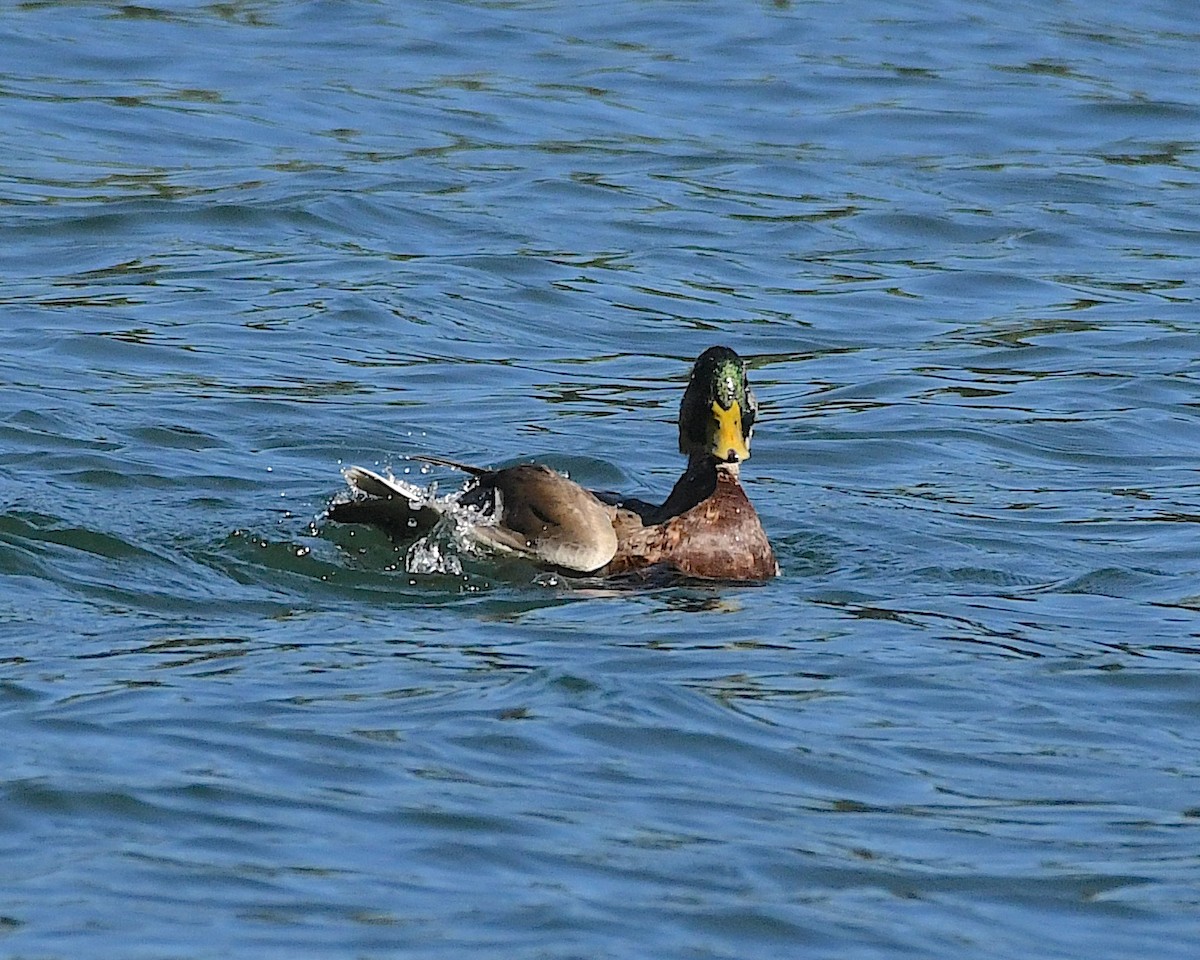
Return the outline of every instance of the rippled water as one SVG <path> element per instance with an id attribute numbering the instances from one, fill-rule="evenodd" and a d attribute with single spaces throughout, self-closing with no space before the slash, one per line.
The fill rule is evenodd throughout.
<path id="1" fill-rule="evenodd" d="M 204 5 L 26 2 L 0 14 L 0 771 L 0 951 L 12 957 L 745 957 L 1192 957 L 1200 924 L 1200 604 L 1197 260 L 1200 13 L 1191 3 L 855 2 L 259 2 Z M 764 588 L 677 586 L 631 593 L 538 580 L 528 565 L 463 557 L 463 573 L 411 573 L 386 537 L 320 522 L 349 462 L 402 473 L 412 452 L 493 464 L 536 455 L 594 486 L 662 498 L 680 468 L 672 424 L 690 360 L 717 341 L 748 356 L 763 410 L 745 477 L 785 572 Z"/>

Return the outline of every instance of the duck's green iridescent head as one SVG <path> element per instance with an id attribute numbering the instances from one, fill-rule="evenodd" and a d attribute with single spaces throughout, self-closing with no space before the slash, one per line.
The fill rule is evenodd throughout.
<path id="1" fill-rule="evenodd" d="M 744 361 L 731 348 L 716 346 L 708 349 L 697 359 L 681 405 L 679 418 L 680 450 L 690 457 L 698 454 L 712 457 L 720 463 L 737 463 L 750 457 L 750 439 L 757 412 L 757 402 L 749 385 Z"/>

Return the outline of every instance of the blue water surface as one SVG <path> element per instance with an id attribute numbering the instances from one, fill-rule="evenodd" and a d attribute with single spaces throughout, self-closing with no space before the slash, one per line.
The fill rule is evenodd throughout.
<path id="1" fill-rule="evenodd" d="M 1192 958 L 1200 930 L 1200 7 L 1184 2 L 614 0 L 604 5 L 535 0 L 148 3 L 30 1 L 0 4 L 0 955 L 16 958 L 657 958 Z M 681 470 L 673 424 L 691 360 L 714 342 L 745 355 L 763 408 L 743 480 L 778 551 L 784 575 L 763 587 L 676 583 L 637 590 L 543 577 L 529 565 L 445 552 L 424 567 L 382 533 L 327 524 L 322 514 L 351 462 L 453 489 L 460 479 L 405 459 L 426 452 L 490 465 L 536 456 L 592 486 L 661 499 Z"/>

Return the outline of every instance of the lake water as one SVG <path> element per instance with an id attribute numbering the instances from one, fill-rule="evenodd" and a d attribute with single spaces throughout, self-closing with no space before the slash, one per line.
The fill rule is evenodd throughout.
<path id="1" fill-rule="evenodd" d="M 0 8 L 0 955 L 18 958 L 796 958 L 1190 958 L 1200 934 L 1200 10 L 1195 3 L 869 2 L 270 2 L 139 4 L 31 1 Z M 420 473 L 404 457 L 429 452 L 492 465 L 537 456 L 591 485 L 661 499 L 680 470 L 673 423 L 691 360 L 714 342 L 746 355 L 763 409 L 744 481 L 778 550 L 784 576 L 763 587 L 683 584 L 627 591 L 539 579 L 532 567 L 464 556 L 422 573 L 384 536 L 320 521 L 347 464 Z"/>

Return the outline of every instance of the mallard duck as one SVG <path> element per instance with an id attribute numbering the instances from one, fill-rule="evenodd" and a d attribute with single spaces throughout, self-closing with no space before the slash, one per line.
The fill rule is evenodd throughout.
<path id="1" fill-rule="evenodd" d="M 524 556 L 547 566 L 577 573 L 615 576 L 661 565 L 691 577 L 732 580 L 766 580 L 779 574 L 777 560 L 756 513 L 739 482 L 740 463 L 750 457 L 750 440 L 758 410 L 742 358 L 725 346 L 713 346 L 697 358 L 679 410 L 679 450 L 688 457 L 687 467 L 662 505 L 595 494 L 545 465 L 528 464 L 493 470 L 435 457 L 414 458 L 464 471 L 473 478 L 457 502 L 477 510 L 487 521 L 472 526 L 472 536 L 491 548 Z M 412 501 L 397 483 L 363 468 L 351 467 L 344 474 L 359 496 L 330 506 L 329 519 L 346 523 L 373 523 L 414 538 L 426 532 L 440 515 L 436 505 Z"/>

